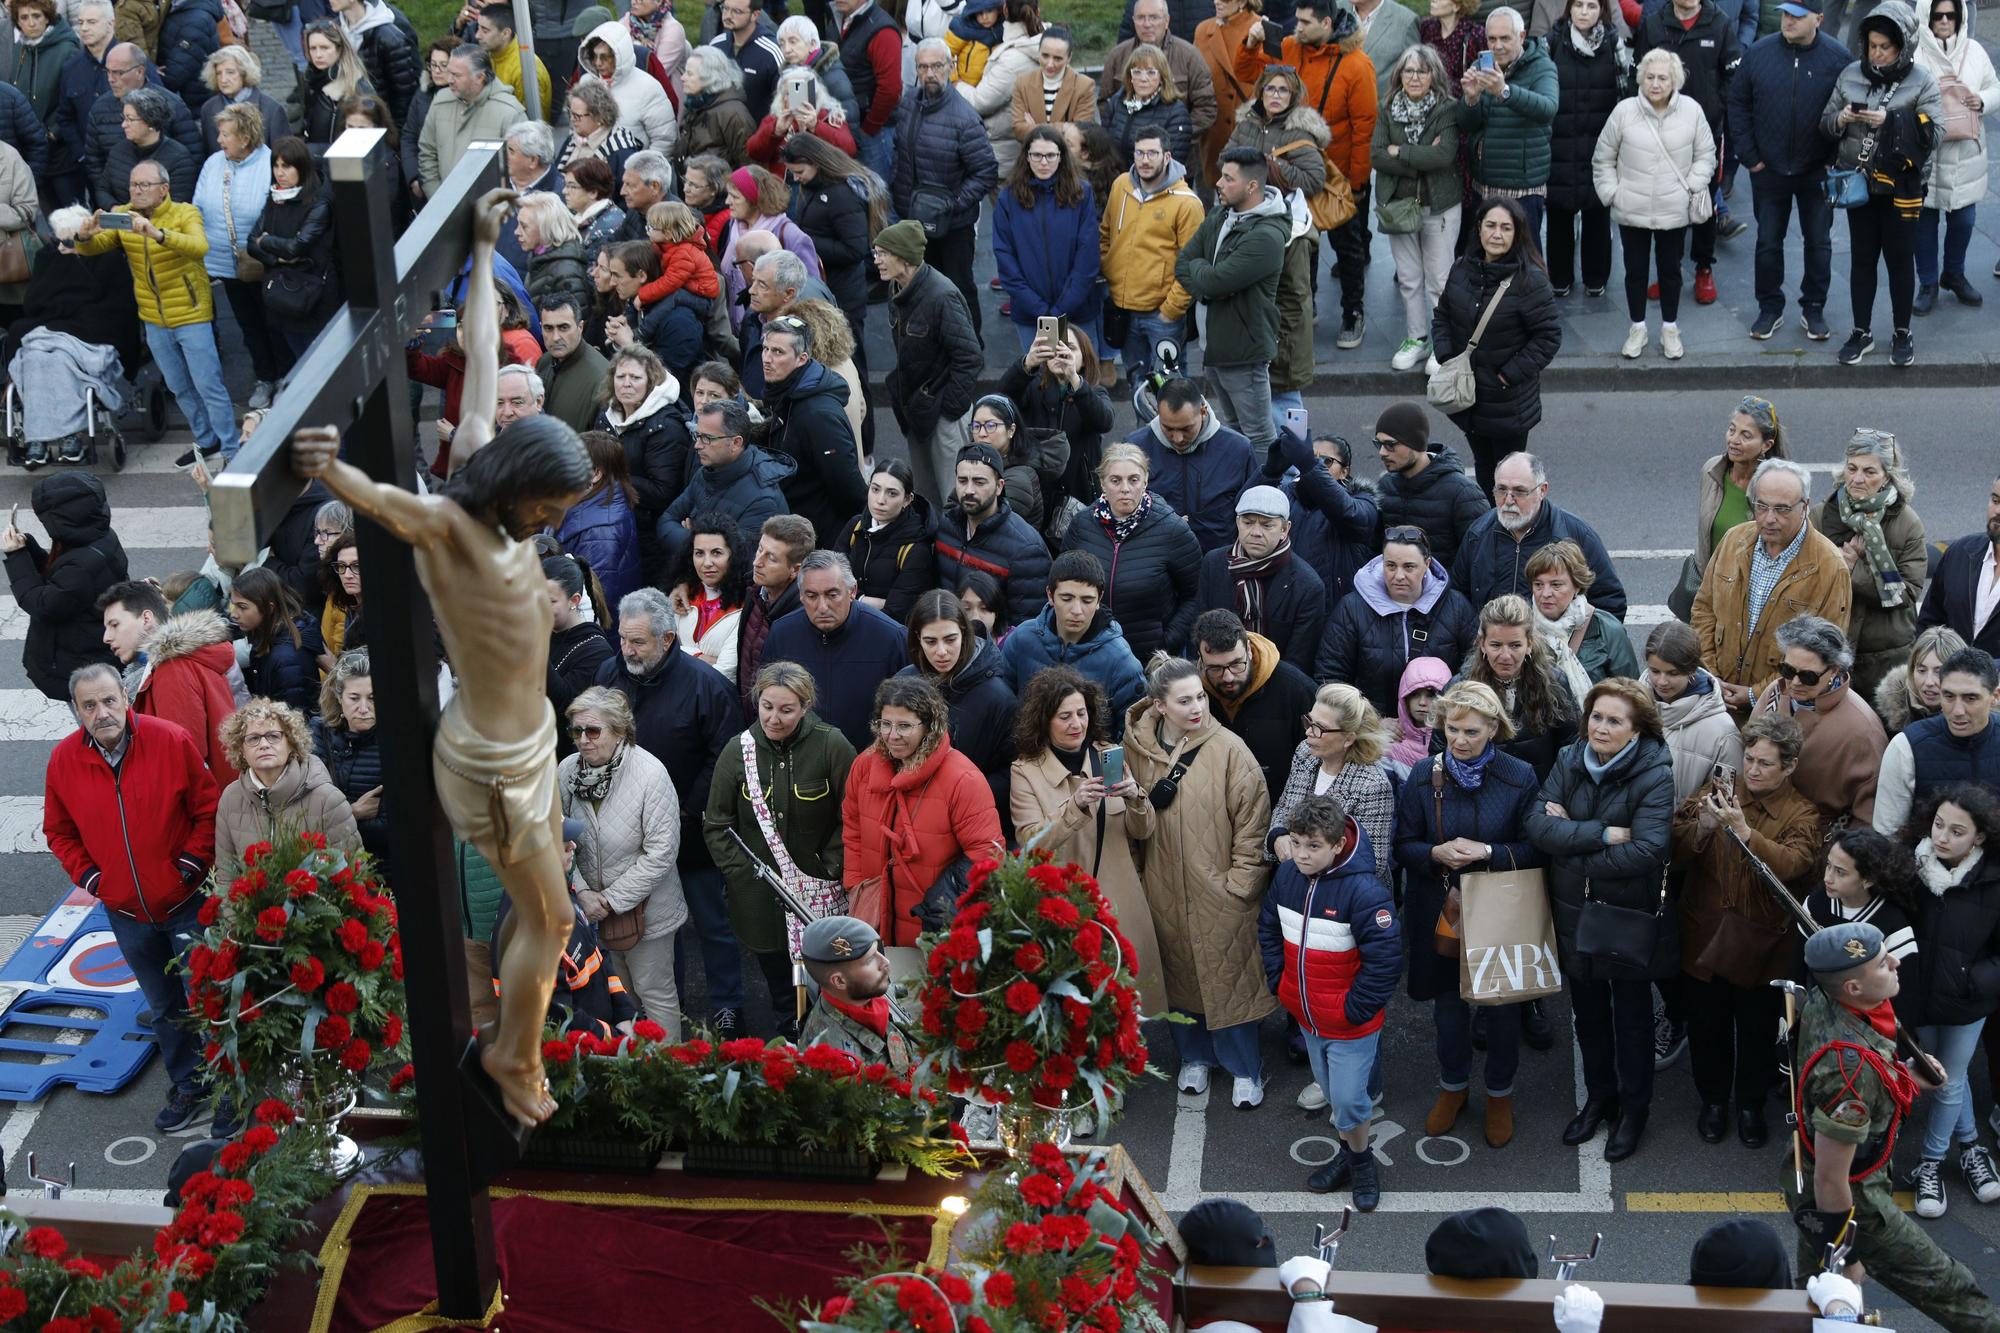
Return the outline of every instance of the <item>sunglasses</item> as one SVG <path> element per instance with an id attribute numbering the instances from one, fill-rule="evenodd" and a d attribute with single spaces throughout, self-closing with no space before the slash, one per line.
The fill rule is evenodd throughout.
<path id="1" fill-rule="evenodd" d="M 1823 670 L 1807 670 L 1795 668 L 1790 663 L 1781 663 L 1777 668 L 1779 676 L 1786 681 L 1798 680 L 1801 684 L 1809 688 L 1816 687 L 1825 679 L 1833 673 Z"/>
<path id="2" fill-rule="evenodd" d="M 1419 527 L 1408 525 L 1386 528 L 1384 535 L 1385 544 L 1391 543 L 1408 544 L 1427 544 L 1427 537 Z"/>
<path id="3" fill-rule="evenodd" d="M 575 739 L 594 739 L 604 733 L 604 727 L 587 725 L 579 726 L 574 725 L 568 728 L 569 735 Z"/>

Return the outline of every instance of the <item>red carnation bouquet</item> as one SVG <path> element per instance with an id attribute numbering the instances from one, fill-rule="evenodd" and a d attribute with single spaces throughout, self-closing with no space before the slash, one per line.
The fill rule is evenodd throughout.
<path id="1" fill-rule="evenodd" d="M 921 1016 L 917 1083 L 938 1078 L 953 1095 L 977 1095 L 992 1103 L 1054 1111 L 1092 1105 L 1099 1124 L 1107 1123 L 1127 1088 L 1149 1069 L 1132 966 L 1137 957 L 1093 878 L 1075 864 L 1055 865 L 1044 850 L 1027 857 L 977 863 L 948 932 L 929 938 L 927 977 L 920 989 Z"/>
<path id="2" fill-rule="evenodd" d="M 974 1199 L 967 1224 L 960 1228 L 961 1258 L 945 1271 L 885 1272 L 846 1281 L 844 1294 L 830 1299 L 798 1325 L 809 1333 L 1024 1333 L 1120 1333 L 1167 1328 L 1149 1293 L 1157 1283 L 1160 1243 L 1116 1196 L 1103 1149 L 1070 1155 L 1048 1143 L 1036 1143 L 1025 1159 L 1011 1158 L 998 1165 Z"/>
<path id="3" fill-rule="evenodd" d="M 245 848 L 243 873 L 203 902 L 199 918 L 206 931 L 185 957 L 191 1008 L 206 1034 L 205 1060 L 221 1084 L 234 1083 L 240 1106 L 262 1091 L 302 1075 L 321 1088 L 357 1081 L 381 1063 L 400 1063 L 405 1049 L 405 988 L 396 910 L 366 857 L 355 860 L 328 848 L 323 833 L 305 830 Z"/>

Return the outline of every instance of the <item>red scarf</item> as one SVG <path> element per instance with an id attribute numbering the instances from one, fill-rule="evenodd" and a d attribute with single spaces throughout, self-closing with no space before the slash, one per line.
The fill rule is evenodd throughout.
<path id="1" fill-rule="evenodd" d="M 1892 1042 L 1896 1041 L 1898 1021 L 1889 1000 L 1885 1000 L 1870 1009 L 1861 1009 L 1851 1005 L 1846 1006 L 1858 1016 L 1866 1020 L 1877 1033 Z"/>
<path id="2" fill-rule="evenodd" d="M 837 1012 L 886 1039 L 890 1017 L 890 1002 L 885 994 L 858 1006 L 846 1003 L 823 991 L 820 998 Z"/>

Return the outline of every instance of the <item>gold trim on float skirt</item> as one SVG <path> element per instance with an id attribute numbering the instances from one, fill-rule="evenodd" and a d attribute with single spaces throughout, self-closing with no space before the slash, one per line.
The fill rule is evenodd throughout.
<path id="1" fill-rule="evenodd" d="M 944 1266 L 956 1217 L 937 1208 L 914 1205 L 872 1204 L 860 1209 L 848 1202 L 781 1199 L 722 1198 L 678 1199 L 639 1194 L 560 1190 L 527 1190 L 493 1186 L 488 1194 L 496 1199 L 523 1196 L 570 1203 L 708 1211 L 769 1211 L 849 1214 L 857 1211 L 888 1216 L 934 1218 L 926 1266 L 936 1270 Z M 310 1333 L 329 1333 L 343 1271 L 351 1251 L 350 1235 L 369 1199 L 376 1196 L 420 1197 L 426 1190 L 419 1184 L 355 1185 L 317 1255 L 322 1270 Z M 429 1333 L 433 1330 L 490 1327 L 504 1307 L 504 1292 L 496 1287 L 490 1307 L 479 1321 L 449 1319 L 435 1313 L 437 1301 L 379 1328 L 375 1333 Z"/>

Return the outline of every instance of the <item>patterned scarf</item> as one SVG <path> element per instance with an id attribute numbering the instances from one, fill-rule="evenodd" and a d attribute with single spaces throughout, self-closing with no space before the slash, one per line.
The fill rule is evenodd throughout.
<path id="1" fill-rule="evenodd" d="M 670 13 L 669 7 L 662 5 L 651 19 L 645 19 L 628 12 L 625 17 L 626 26 L 636 45 L 643 50 L 649 50 L 655 46 L 662 18 Z"/>
<path id="2" fill-rule="evenodd" d="M 1878 492 L 1864 500 L 1854 500 L 1844 485 L 1836 494 L 1839 515 L 1844 523 L 1861 537 L 1869 564 L 1876 577 L 1881 607 L 1891 608 L 1903 605 L 1908 589 L 1883 535 L 1881 517 L 1900 496 L 1894 482 L 1886 482 Z"/>
<path id="3" fill-rule="evenodd" d="M 571 781 L 571 790 L 576 797 L 597 804 L 604 800 L 622 762 L 625 747 L 621 744 L 610 761 L 601 766 L 590 766 L 580 759 Z"/>
<path id="4" fill-rule="evenodd" d="M 1265 632 L 1264 594 L 1266 581 L 1289 560 L 1292 550 L 1290 539 L 1286 537 L 1266 556 L 1260 558 L 1242 557 L 1237 546 L 1230 547 L 1227 559 L 1228 571 L 1235 583 L 1236 609 L 1246 629 L 1258 633 Z"/>
<path id="5" fill-rule="evenodd" d="M 1592 616 L 1592 608 L 1581 595 L 1575 597 L 1560 618 L 1551 620 L 1543 616 L 1538 607 L 1531 606 L 1537 632 L 1551 650 L 1559 672 L 1580 706 L 1588 694 L 1592 682 L 1571 646 L 1572 635 Z"/>
<path id="6" fill-rule="evenodd" d="M 1132 514 L 1124 518 L 1117 518 L 1112 514 L 1107 499 L 1101 495 L 1093 504 L 1091 512 L 1110 537 L 1114 545 L 1121 545 L 1128 541 L 1149 512 L 1153 502 L 1151 491 L 1146 491 Z"/>
<path id="7" fill-rule="evenodd" d="M 1388 110 L 1391 121 L 1402 131 L 1407 141 L 1414 144 L 1421 142 L 1422 131 L 1430 115 L 1442 99 L 1437 88 L 1433 87 L 1420 101 L 1412 102 L 1404 91 L 1398 90 L 1393 96 Z"/>
<path id="8" fill-rule="evenodd" d="M 1469 761 L 1461 761 L 1447 748 L 1442 752 L 1446 772 L 1462 790 L 1475 791 L 1482 785 L 1484 774 L 1497 750 L 1496 746 L 1490 741 L 1479 756 Z"/>

